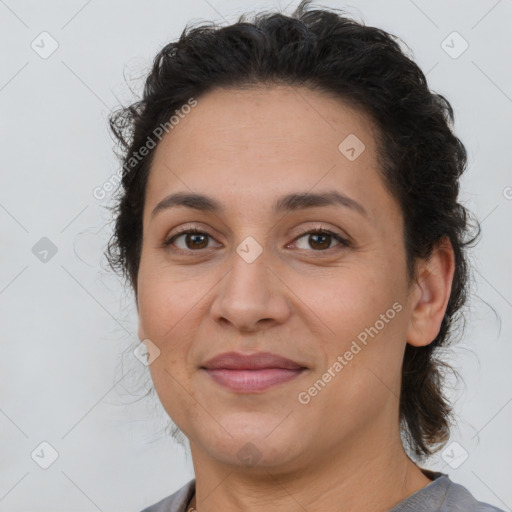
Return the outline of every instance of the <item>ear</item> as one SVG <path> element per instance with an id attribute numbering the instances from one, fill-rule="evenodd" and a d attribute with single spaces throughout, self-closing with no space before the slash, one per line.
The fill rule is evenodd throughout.
<path id="1" fill-rule="evenodd" d="M 418 347 L 427 345 L 433 341 L 439 332 L 450 296 L 455 265 L 455 259 L 452 245 L 448 237 L 443 237 L 434 247 L 431 257 L 427 260 L 420 260 L 417 264 L 417 277 L 410 295 L 411 316 L 407 332 L 407 342 L 411 345 Z"/>

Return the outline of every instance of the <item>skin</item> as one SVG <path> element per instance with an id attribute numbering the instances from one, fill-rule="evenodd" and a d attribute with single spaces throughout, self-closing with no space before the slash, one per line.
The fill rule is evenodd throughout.
<path id="1" fill-rule="evenodd" d="M 432 481 L 406 456 L 400 440 L 398 413 L 401 365 L 406 344 L 425 346 L 438 334 L 450 293 L 454 267 L 453 251 L 448 241 L 437 246 L 430 261 L 418 261 L 418 282 L 407 282 L 402 211 L 385 186 L 378 169 L 374 126 L 366 114 L 322 93 L 290 86 L 257 87 L 241 90 L 218 89 L 198 98 L 198 104 L 162 140 L 157 148 L 147 186 L 143 222 L 143 245 L 136 287 L 140 340 L 149 339 L 161 352 L 150 366 L 154 386 L 166 412 L 189 439 L 196 478 L 196 496 L 191 504 L 200 512 L 281 510 L 314 512 L 323 510 L 385 511 Z M 293 380 L 255 394 L 240 394 L 217 385 L 200 367 L 207 359 L 227 351 L 252 352 L 269 351 L 302 363 L 309 369 Z M 297 401 L 298 394 L 309 389 L 349 348 L 360 332 L 373 325 L 396 301 L 403 307 L 307 405 Z M 323 192 L 336 189 L 362 204 L 368 215 L 337 205 L 304 209 L 275 215 L 270 208 L 276 198 L 294 192 Z M 152 218 L 151 212 L 164 197 L 173 192 L 195 192 L 212 196 L 224 206 L 225 213 L 201 212 L 183 206 L 162 210 Z M 352 162 L 337 147 L 351 133 L 365 143 L 365 150 Z M 262 253 L 250 264 L 235 250 L 250 235 L 262 247 Z M 303 233 L 320 226 L 350 239 L 351 246 L 343 246 L 333 237 L 323 241 Z M 195 227 L 210 236 L 196 241 L 183 235 L 167 248 L 163 243 L 184 226 Z M 255 465 L 246 465 L 236 454 L 251 442 L 260 458 Z"/>

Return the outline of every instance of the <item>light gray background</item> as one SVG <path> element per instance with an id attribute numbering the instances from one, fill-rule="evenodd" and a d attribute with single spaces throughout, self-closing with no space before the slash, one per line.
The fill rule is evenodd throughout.
<path id="1" fill-rule="evenodd" d="M 174 491 L 194 476 L 192 465 L 182 448 L 162 433 L 166 418 L 159 406 L 143 400 L 135 402 L 136 377 L 148 371 L 129 353 L 137 343 L 137 319 L 131 296 L 101 265 L 101 253 L 110 233 L 105 200 L 94 199 L 92 190 L 108 181 L 117 169 L 106 121 L 110 108 L 133 98 L 122 76 L 125 72 L 136 92 L 140 90 L 144 73 L 161 45 L 177 37 L 188 21 L 211 20 L 233 22 L 240 13 L 274 7 L 290 12 L 299 3 L 220 0 L 154 1 L 68 1 L 0 0 L 1 67 L 0 84 L 1 126 L 0 228 L 2 233 L 0 257 L 0 511 L 137 511 Z M 510 65 L 512 1 L 370 0 L 316 4 L 346 8 L 357 18 L 401 36 L 414 52 L 414 58 L 427 74 L 432 89 L 447 96 L 456 111 L 456 131 L 469 151 L 469 169 L 463 183 L 462 198 L 482 222 L 483 236 L 472 257 L 477 269 L 464 341 L 455 348 L 450 359 L 465 379 L 454 388 L 459 422 L 451 435 L 470 455 L 461 466 L 453 470 L 439 454 L 423 466 L 447 472 L 452 479 L 467 486 L 477 498 L 511 511 L 512 440 L 511 331 L 512 296 L 510 223 L 512 208 L 511 146 L 512 74 Z M 42 469 L 30 455 L 45 440 L 60 454 L 48 469 Z M 469 43 L 469 48 L 455 60 L 440 45 L 455 30 Z M 53 54 L 44 60 L 30 47 L 33 40 L 42 47 L 40 32 L 47 31 L 60 45 Z M 43 237 L 48 237 L 59 251 L 44 264 L 31 249 Z M 460 49 L 461 40 L 448 39 L 448 44 Z"/>

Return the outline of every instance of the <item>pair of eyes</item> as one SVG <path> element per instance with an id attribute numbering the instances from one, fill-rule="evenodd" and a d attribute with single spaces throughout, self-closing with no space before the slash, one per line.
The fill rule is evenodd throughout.
<path id="1" fill-rule="evenodd" d="M 164 246 L 178 252 L 197 252 L 208 247 L 208 238 L 213 238 L 208 233 L 195 228 L 186 228 L 174 235 L 164 242 Z M 295 242 L 308 236 L 308 242 L 315 251 L 320 252 L 332 249 L 330 246 L 333 239 L 339 243 L 336 247 L 341 246 L 341 248 L 350 246 L 350 242 L 340 234 L 323 228 L 316 228 L 305 231 L 292 241 Z M 185 247 L 175 247 L 175 242 L 184 236 Z M 313 239 L 313 245 L 310 244 Z M 308 250 L 303 248 L 301 250 Z M 206 246 L 204 245 L 206 240 Z"/>

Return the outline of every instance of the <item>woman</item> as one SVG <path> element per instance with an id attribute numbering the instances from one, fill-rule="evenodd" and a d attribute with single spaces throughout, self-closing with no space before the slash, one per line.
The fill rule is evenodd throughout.
<path id="1" fill-rule="evenodd" d="M 115 232 L 108 248 L 111 265 L 123 271 L 134 290 L 139 317 L 139 339 L 145 343 L 153 383 L 164 409 L 189 440 L 196 478 L 144 512 L 219 511 L 410 511 L 499 510 L 480 502 L 446 475 L 421 468 L 419 462 L 447 443 L 451 408 L 443 394 L 440 363 L 435 359 L 437 349 L 447 344 L 453 323 L 467 295 L 468 269 L 465 250 L 477 237 L 469 238 L 468 212 L 458 201 L 459 179 L 466 165 L 466 149 L 449 128 L 454 117 L 449 102 L 429 90 L 423 73 L 387 32 L 360 24 L 333 11 L 309 9 L 304 1 L 291 17 L 273 13 L 222 28 L 206 26 L 184 31 L 179 41 L 167 45 L 157 56 L 140 102 L 113 115 L 110 125 L 124 146 L 122 186 L 117 204 Z"/>

